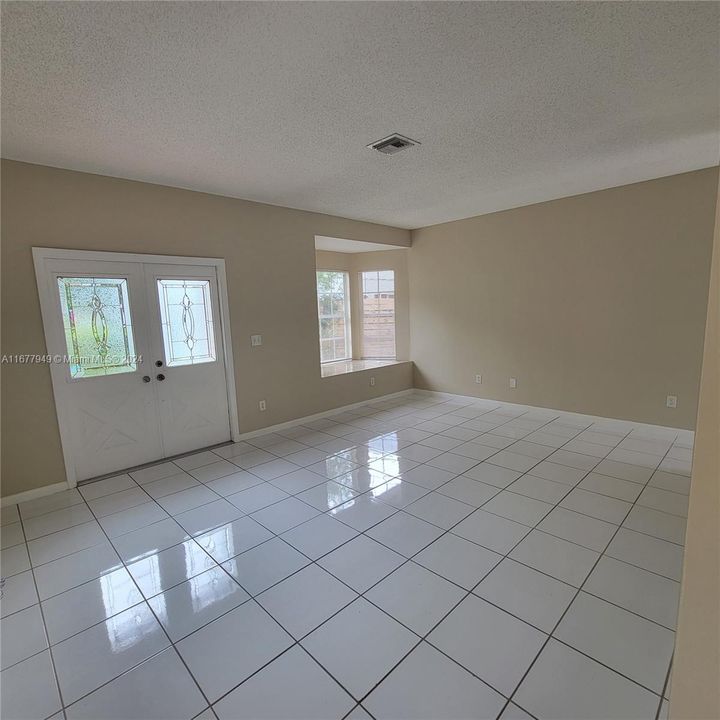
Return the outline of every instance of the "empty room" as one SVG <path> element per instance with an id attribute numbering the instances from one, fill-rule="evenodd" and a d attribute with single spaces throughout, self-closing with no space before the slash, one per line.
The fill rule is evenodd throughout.
<path id="1" fill-rule="evenodd" d="M 317 2 L 1 0 L 1 251 L 0 718 L 19 720 L 720 720 L 720 2 Z"/>

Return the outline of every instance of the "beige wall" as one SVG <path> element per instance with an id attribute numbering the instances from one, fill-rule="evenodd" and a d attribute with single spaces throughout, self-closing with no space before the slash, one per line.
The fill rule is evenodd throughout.
<path id="1" fill-rule="evenodd" d="M 682 427 L 694 426 L 701 361 L 717 177 L 715 168 L 416 230 L 411 250 L 367 253 L 368 262 L 408 260 L 410 318 L 397 318 L 409 327 L 416 386 Z M 320 378 L 314 269 L 316 234 L 409 247 L 411 234 L 405 230 L 159 186 L 12 162 L 2 161 L 2 353 L 45 353 L 45 347 L 30 248 L 36 246 L 222 257 L 226 258 L 241 431 L 248 431 L 412 386 L 409 364 L 374 370 L 378 384 L 370 389 L 365 373 Z M 62 481 L 64 476 L 48 367 L 3 365 L 2 442 L 3 496 Z M 666 410 L 663 399 L 670 393 L 679 395 L 678 410 Z M 251 349 L 248 335 L 261 332 L 264 346 Z M 405 357 L 409 339 L 399 331 L 398 350 Z M 508 377 L 518 377 L 518 390 L 508 390 Z M 257 401 L 267 399 L 268 411 L 260 414 Z M 483 385 L 473 383 L 475 373 L 483 373 Z"/>
<path id="2" fill-rule="evenodd" d="M 418 387 L 685 428 L 695 427 L 718 173 L 713 168 L 415 230 L 410 255 L 411 356 L 415 364 L 415 383 Z M 676 411 L 664 407 L 667 394 L 679 396 Z M 517 390 L 509 390 L 509 377 L 518 377 Z M 483 385 L 473 383 L 477 372 L 483 375 Z"/>
<path id="3" fill-rule="evenodd" d="M 349 276 L 351 297 L 359 299 L 361 292 L 358 274 L 363 271 L 378 270 L 391 270 L 395 271 L 396 355 L 398 360 L 408 360 L 410 355 L 409 294 L 409 282 L 407 264 L 408 250 L 390 250 L 355 253 L 343 253 L 318 250 L 316 254 L 316 266 L 318 270 L 335 270 L 348 272 Z M 353 312 L 351 318 L 353 358 L 362 358 L 361 336 L 362 330 L 359 312 Z M 358 309 L 358 301 L 352 307 Z"/>
<path id="4" fill-rule="evenodd" d="M 8 161 L 2 161 L 2 353 L 45 353 L 45 345 L 30 247 L 36 246 L 216 257 L 225 257 L 226 261 L 241 432 L 251 430 L 411 387 L 411 366 L 401 365 L 373 370 L 377 385 L 371 389 L 365 373 L 320 378 L 316 299 L 314 238 L 316 234 L 407 246 L 410 241 L 409 231 L 178 189 Z M 2 494 L 6 496 L 65 480 L 48 366 L 2 365 Z M 251 349 L 249 335 L 262 333 L 264 346 Z M 267 399 L 267 412 L 259 413 L 257 401 Z"/>
<path id="5" fill-rule="evenodd" d="M 670 717 L 674 720 L 717 720 L 720 716 L 720 198 L 719 194 L 716 219 L 714 245 L 698 417 L 696 434 L 679 617 L 671 692 Z"/>

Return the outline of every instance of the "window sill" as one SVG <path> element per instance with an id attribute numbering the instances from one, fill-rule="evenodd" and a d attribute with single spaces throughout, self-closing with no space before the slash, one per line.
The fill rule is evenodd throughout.
<path id="1" fill-rule="evenodd" d="M 325 378 L 328 377 L 356 372 L 393 365 L 401 364 L 407 361 L 389 360 L 348 360 L 322 364 L 321 367 L 321 377 Z"/>

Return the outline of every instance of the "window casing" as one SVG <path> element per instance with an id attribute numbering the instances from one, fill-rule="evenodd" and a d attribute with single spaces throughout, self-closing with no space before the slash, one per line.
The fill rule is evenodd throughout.
<path id="1" fill-rule="evenodd" d="M 390 270 L 360 272 L 362 335 L 362 359 L 396 359 L 395 322 L 395 282 L 394 271 Z"/>
<path id="2" fill-rule="evenodd" d="M 350 304 L 349 277 L 347 272 L 329 271 L 316 271 L 321 364 L 326 363 L 351 359 L 352 353 L 350 318 Z"/>

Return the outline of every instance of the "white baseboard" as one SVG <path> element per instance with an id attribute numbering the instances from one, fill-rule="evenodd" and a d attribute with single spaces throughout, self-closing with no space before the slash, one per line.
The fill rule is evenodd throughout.
<path id="1" fill-rule="evenodd" d="M 693 431 L 689 430 L 649 424 L 624 419 L 595 416 L 588 414 L 498 400 L 415 388 L 405 390 L 346 405 L 245 433 L 240 434 L 237 440 L 245 440 L 283 430 L 316 420 L 328 417 L 356 408 L 396 398 L 410 395 L 435 397 L 449 400 L 456 399 L 471 402 L 483 401 L 490 402 L 496 402 L 500 405 L 543 410 L 560 413 L 564 415 L 591 420 L 616 420 L 620 422 L 625 422 L 636 427 L 659 428 L 687 434 L 694 435 Z M 0 499 L 0 506 L 5 506 L 21 503 L 68 489 L 68 483 L 61 482 L 13 495 Z"/>
<path id="2" fill-rule="evenodd" d="M 490 398 L 472 396 L 415 388 L 412 393 L 421 396 L 432 396 L 448 400 L 461 400 L 471 402 L 495 402 L 500 405 L 559 413 L 579 419 L 588 419 L 589 421 L 610 420 L 627 424 L 639 428 L 671 430 L 681 434 L 694 434 L 694 430 L 690 429 L 646 423 L 629 419 L 604 416 L 600 416 L 555 408 L 518 403 Z"/>
<path id="3" fill-rule="evenodd" d="M 44 486 L 12 495 L 0 498 L 0 507 L 17 504 L 60 492 L 68 489 L 67 481 Z"/>
<path id="4" fill-rule="evenodd" d="M 286 429 L 312 421 L 332 416 L 354 408 L 370 405 L 374 403 L 408 395 L 416 392 L 414 388 L 408 389 L 376 397 L 371 399 L 334 408 L 333 409 L 310 415 L 289 421 L 240 434 L 238 439 L 243 440 L 252 438 Z"/>
<path id="5" fill-rule="evenodd" d="M 240 434 L 237 439 L 242 440 L 267 434 L 299 425 L 311 421 L 331 416 L 355 408 L 411 394 L 415 391 L 412 388 L 380 396 L 363 401 L 339 407 L 329 410 L 271 426 Z M 0 507 L 17 504 L 66 490 L 70 487 L 65 481 L 45 486 L 6 497 L 0 498 Z"/>

